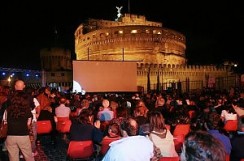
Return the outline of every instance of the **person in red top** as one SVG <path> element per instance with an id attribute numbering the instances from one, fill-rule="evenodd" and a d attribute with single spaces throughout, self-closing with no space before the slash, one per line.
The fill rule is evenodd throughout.
<path id="1" fill-rule="evenodd" d="M 121 130 L 120 129 L 120 125 L 116 123 L 111 123 L 108 128 L 107 131 L 107 135 L 103 137 L 103 139 L 101 143 L 101 149 L 100 153 L 102 156 L 106 153 L 109 148 L 109 144 L 112 142 L 116 140 L 118 140 L 122 138 Z"/>

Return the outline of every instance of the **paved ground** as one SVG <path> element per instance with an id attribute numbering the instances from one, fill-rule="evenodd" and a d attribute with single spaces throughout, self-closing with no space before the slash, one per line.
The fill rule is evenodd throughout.
<path id="1" fill-rule="evenodd" d="M 46 135 L 40 137 L 40 145 L 37 146 L 38 154 L 39 155 L 35 156 L 35 161 L 66 161 L 66 155 L 67 145 L 65 141 L 61 139 L 61 136 L 59 135 L 57 136 L 57 140 L 56 144 L 52 144 L 50 136 Z M 4 153 L 1 149 L 0 151 L 0 161 L 9 161 L 6 150 Z M 24 161 L 24 159 L 20 159 L 20 161 Z"/>

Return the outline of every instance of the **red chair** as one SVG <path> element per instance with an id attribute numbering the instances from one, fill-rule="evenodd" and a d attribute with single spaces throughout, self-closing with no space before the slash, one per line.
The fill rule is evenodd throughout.
<path id="1" fill-rule="evenodd" d="M 105 155 L 109 148 L 110 146 L 108 145 L 112 142 L 120 139 L 120 137 L 117 137 L 115 138 L 103 139 L 101 143 L 101 147 L 100 154 Z"/>
<path id="2" fill-rule="evenodd" d="M 230 161 L 230 155 L 228 154 L 226 154 L 226 160 L 224 161 Z"/>
<path id="3" fill-rule="evenodd" d="M 177 153 L 181 153 L 182 148 L 184 140 L 184 135 L 177 135 L 179 136 L 175 136 L 174 139 L 174 143 L 175 149 Z"/>
<path id="4" fill-rule="evenodd" d="M 174 139 L 175 149 L 177 153 L 180 153 L 182 148 L 185 136 L 190 132 L 190 124 L 177 124 L 173 132 Z"/>
<path id="5" fill-rule="evenodd" d="M 68 117 L 56 117 L 57 119 L 57 121 L 63 121 L 70 120 L 70 118 Z"/>
<path id="6" fill-rule="evenodd" d="M 173 132 L 173 136 L 184 135 L 184 136 L 190 132 L 190 124 L 177 124 Z"/>
<path id="7" fill-rule="evenodd" d="M 176 157 L 163 157 L 158 160 L 160 161 L 180 161 L 180 157 L 178 156 Z"/>
<path id="8" fill-rule="evenodd" d="M 94 149 L 93 142 L 90 140 L 86 140 L 88 141 L 70 141 L 67 152 L 67 159 L 77 159 L 88 160 L 92 160 L 94 157 Z"/>
<path id="9" fill-rule="evenodd" d="M 51 133 L 52 129 L 52 125 L 50 120 L 41 120 L 37 121 L 37 130 L 36 128 L 37 132 L 38 135 L 47 134 Z"/>
<path id="10" fill-rule="evenodd" d="M 56 128 L 57 131 L 61 133 L 69 133 L 70 131 L 70 127 L 72 123 L 70 119 L 68 118 L 70 117 L 57 117 Z"/>
<path id="11" fill-rule="evenodd" d="M 226 121 L 226 122 L 224 126 L 224 129 L 228 132 L 232 132 L 237 131 L 238 125 L 238 121 L 236 120 L 230 120 Z"/>
<path id="12" fill-rule="evenodd" d="M 110 123 L 109 121 L 101 121 L 100 130 L 102 131 L 106 131 Z"/>
<path id="13" fill-rule="evenodd" d="M 188 114 L 191 120 L 193 118 L 197 115 L 196 114 L 195 110 L 191 110 L 187 112 L 189 113 Z"/>

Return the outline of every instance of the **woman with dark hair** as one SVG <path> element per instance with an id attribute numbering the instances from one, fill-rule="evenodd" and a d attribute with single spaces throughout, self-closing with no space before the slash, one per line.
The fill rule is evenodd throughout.
<path id="1" fill-rule="evenodd" d="M 182 152 L 180 158 L 181 161 L 225 161 L 226 159 L 226 154 L 222 143 L 217 139 L 207 132 L 205 131 L 192 131 L 186 135 L 185 140 L 183 146 Z"/>
<path id="2" fill-rule="evenodd" d="M 10 104 L 7 109 L 7 117 L 8 129 L 6 142 L 6 148 L 7 148 L 10 161 L 20 160 L 19 159 L 19 151 L 23 154 L 26 161 L 34 161 L 34 156 L 33 158 L 32 151 L 31 142 L 29 136 L 29 127 L 31 123 L 32 119 L 32 115 L 31 111 L 32 107 L 29 100 L 29 95 L 25 93 L 22 91 L 17 91 L 10 100 Z"/>
<path id="3" fill-rule="evenodd" d="M 173 139 L 173 135 L 171 133 L 166 127 L 164 118 L 161 112 L 157 111 L 151 111 L 148 113 L 149 125 L 149 137 L 154 144 L 154 145 L 160 149 L 162 156 L 169 157 L 173 157 L 178 156 L 177 152 L 176 152 Z"/>
<path id="4" fill-rule="evenodd" d="M 81 112 L 77 119 L 78 120 L 73 120 L 72 124 L 70 128 L 70 140 L 72 141 L 76 141 L 91 140 L 95 143 L 99 144 L 102 140 L 103 138 L 103 134 L 101 130 L 99 129 L 100 127 L 100 122 L 98 119 L 93 125 L 93 116 L 94 118 L 92 111 L 88 109 L 85 109 L 81 111 Z"/>

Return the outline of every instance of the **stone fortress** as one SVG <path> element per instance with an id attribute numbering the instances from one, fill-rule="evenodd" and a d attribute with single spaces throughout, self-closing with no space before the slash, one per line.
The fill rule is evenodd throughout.
<path id="1" fill-rule="evenodd" d="M 138 89 L 144 91 L 151 90 L 155 90 L 160 87 L 160 90 L 174 89 L 181 88 L 182 92 L 200 89 L 208 87 L 214 87 L 218 89 L 227 89 L 233 86 L 237 85 L 237 80 L 232 74 L 230 66 L 217 67 L 213 65 L 202 66 L 198 65 L 188 65 L 185 55 L 186 45 L 186 39 L 184 35 L 176 31 L 164 27 L 162 23 L 157 22 L 147 21 L 145 16 L 130 14 L 123 14 L 114 21 L 94 19 L 90 19 L 85 23 L 81 24 L 75 31 L 75 49 L 77 60 L 100 61 L 135 61 L 137 64 L 137 81 Z"/>

